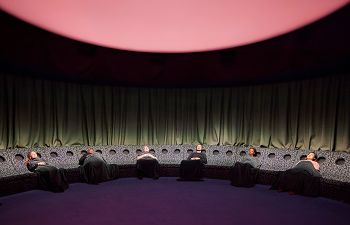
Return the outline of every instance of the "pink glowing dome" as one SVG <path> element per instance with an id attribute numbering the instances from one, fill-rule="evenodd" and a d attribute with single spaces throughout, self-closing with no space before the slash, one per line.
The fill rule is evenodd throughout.
<path id="1" fill-rule="evenodd" d="M 268 39 L 291 31 L 311 23 L 333 12 L 349 3 L 349 0 L 0 0 L 0 8 L 9 13 L 27 22 L 47 30 L 70 38 L 89 43 L 112 48 L 136 51 L 153 52 L 190 52 L 214 50 L 234 47 L 248 44 Z"/>

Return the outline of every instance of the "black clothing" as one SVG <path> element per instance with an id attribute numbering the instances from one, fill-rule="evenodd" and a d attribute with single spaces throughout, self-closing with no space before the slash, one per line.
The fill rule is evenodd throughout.
<path id="1" fill-rule="evenodd" d="M 118 177 L 119 173 L 119 169 L 117 165 L 115 164 L 107 164 L 103 159 L 91 154 L 84 154 L 79 160 L 79 167 L 82 181 L 91 184 L 98 184 L 98 183 L 110 180 L 115 179 Z"/>
<path id="2" fill-rule="evenodd" d="M 159 177 L 159 170 L 160 168 L 158 160 L 146 157 L 138 160 L 137 159 L 136 166 L 137 178 L 142 179 L 143 177 L 147 177 L 155 179 L 158 179 Z"/>
<path id="3" fill-rule="evenodd" d="M 82 166 L 83 165 L 85 160 L 89 154 L 86 153 L 84 154 L 83 155 L 79 160 L 79 165 Z"/>
<path id="4" fill-rule="evenodd" d="M 36 159 L 29 160 L 27 164 L 27 166 L 28 170 L 37 174 L 38 176 L 38 184 L 40 189 L 55 192 L 64 192 L 69 186 L 65 173 L 65 170 L 60 168 L 60 169 L 57 168 L 48 164 L 43 160 L 39 158 L 34 158 Z M 39 165 L 37 164 L 41 162 L 42 162 L 46 163 L 45 165 Z"/>
<path id="5" fill-rule="evenodd" d="M 255 186 L 256 181 L 261 164 L 258 158 L 258 157 L 248 155 L 248 156 L 244 157 L 242 161 L 240 162 L 236 162 L 233 167 L 231 167 L 230 171 L 230 175 L 231 185 L 239 187 L 251 187 Z"/>
<path id="6" fill-rule="evenodd" d="M 294 193 L 308 196 L 312 196 L 314 197 L 319 196 L 320 192 L 320 183 L 321 177 L 320 172 L 316 170 L 311 162 L 305 161 L 301 161 L 293 168 L 280 173 L 278 177 L 274 182 L 271 188 L 272 189 L 276 190 L 294 192 Z"/>
<path id="7" fill-rule="evenodd" d="M 202 153 L 192 152 L 194 153 L 191 153 L 187 159 L 188 160 L 182 160 L 180 166 L 180 176 L 181 180 L 200 180 L 203 178 L 204 174 L 204 164 L 208 163 L 207 162 L 206 154 Z M 200 160 L 191 160 L 191 158 L 195 158 L 196 157 L 200 158 Z"/>
<path id="8" fill-rule="evenodd" d="M 187 160 L 191 160 L 191 158 L 195 158 L 196 157 L 200 158 L 200 160 L 203 164 L 207 164 L 207 158 L 205 153 L 201 153 L 193 152 L 188 156 Z"/>
<path id="9" fill-rule="evenodd" d="M 230 177 L 231 185 L 238 187 L 251 187 L 255 186 L 256 180 L 258 175 L 259 169 L 255 168 L 249 163 L 242 163 L 238 162 L 232 167 L 231 168 L 230 173 Z"/>

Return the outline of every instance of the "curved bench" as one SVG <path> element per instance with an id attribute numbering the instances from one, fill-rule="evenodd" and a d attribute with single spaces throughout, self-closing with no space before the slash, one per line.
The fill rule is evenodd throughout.
<path id="1" fill-rule="evenodd" d="M 320 172 L 322 176 L 321 189 L 322 196 L 339 200 L 350 202 L 350 168 L 350 154 L 342 152 L 321 151 L 317 151 L 321 168 Z M 0 196 L 34 189 L 37 187 L 35 174 L 29 172 L 23 162 L 29 149 L 17 148 L 0 151 Z M 257 183 L 270 185 L 280 171 L 284 171 L 292 167 L 310 151 L 299 150 L 287 150 L 264 148 L 257 148 L 258 156 L 262 162 L 262 166 L 258 178 Z M 229 179 L 229 168 L 236 162 L 240 162 L 248 152 L 248 147 L 222 146 L 203 146 L 206 152 L 208 160 L 204 176 L 210 178 Z M 85 146 L 74 146 L 72 147 L 57 147 L 31 148 L 39 153 L 41 157 L 54 166 L 67 169 L 69 183 L 80 182 L 78 167 L 78 161 L 81 155 L 88 148 Z M 122 146 L 94 146 L 96 153 L 101 154 L 108 163 L 117 163 L 120 167 L 120 177 L 129 177 L 136 176 L 135 171 L 136 157 L 141 152 L 142 146 L 128 145 Z M 161 166 L 161 176 L 178 176 L 179 167 L 181 160 L 186 159 L 189 154 L 194 151 L 195 145 L 150 145 L 150 151 L 157 156 Z"/>

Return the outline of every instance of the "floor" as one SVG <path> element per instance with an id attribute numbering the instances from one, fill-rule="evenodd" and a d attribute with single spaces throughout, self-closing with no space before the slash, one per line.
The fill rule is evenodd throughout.
<path id="1" fill-rule="evenodd" d="M 158 180 L 147 179 L 139 180 L 135 178 L 125 178 L 96 185 L 89 185 L 80 183 L 74 184 L 64 193 L 53 193 L 36 190 L 0 198 L 0 225 L 58 224 L 62 225 L 77 224 L 104 224 L 139 225 L 143 224 L 152 225 L 162 224 L 171 225 L 187 224 L 196 225 L 218 224 L 222 225 L 231 224 L 247 225 L 262 224 L 274 225 L 305 224 L 349 224 L 350 205 L 325 198 L 313 198 L 294 195 L 269 190 L 269 186 L 259 185 L 253 188 L 238 188 L 230 186 L 228 181 L 224 180 L 207 179 L 199 182 L 180 182 L 173 178 L 162 177 Z"/>

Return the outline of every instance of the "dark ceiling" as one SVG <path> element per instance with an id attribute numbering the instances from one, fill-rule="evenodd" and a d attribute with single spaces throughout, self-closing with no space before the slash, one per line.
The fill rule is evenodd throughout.
<path id="1" fill-rule="evenodd" d="M 245 46 L 224 50 L 209 52 L 178 54 L 144 53 L 118 50 L 101 47 L 83 43 L 59 36 L 32 26 L 9 15 L 4 12 L 0 12 L 1 39 L 0 44 L 0 73 L 5 74 L 11 74 L 23 76 L 31 76 L 50 79 L 101 84 L 111 84 L 121 86 L 172 87 L 196 87 L 241 85 L 301 79 L 333 75 L 350 72 L 350 5 L 319 21 L 294 32 L 269 40 Z"/>

